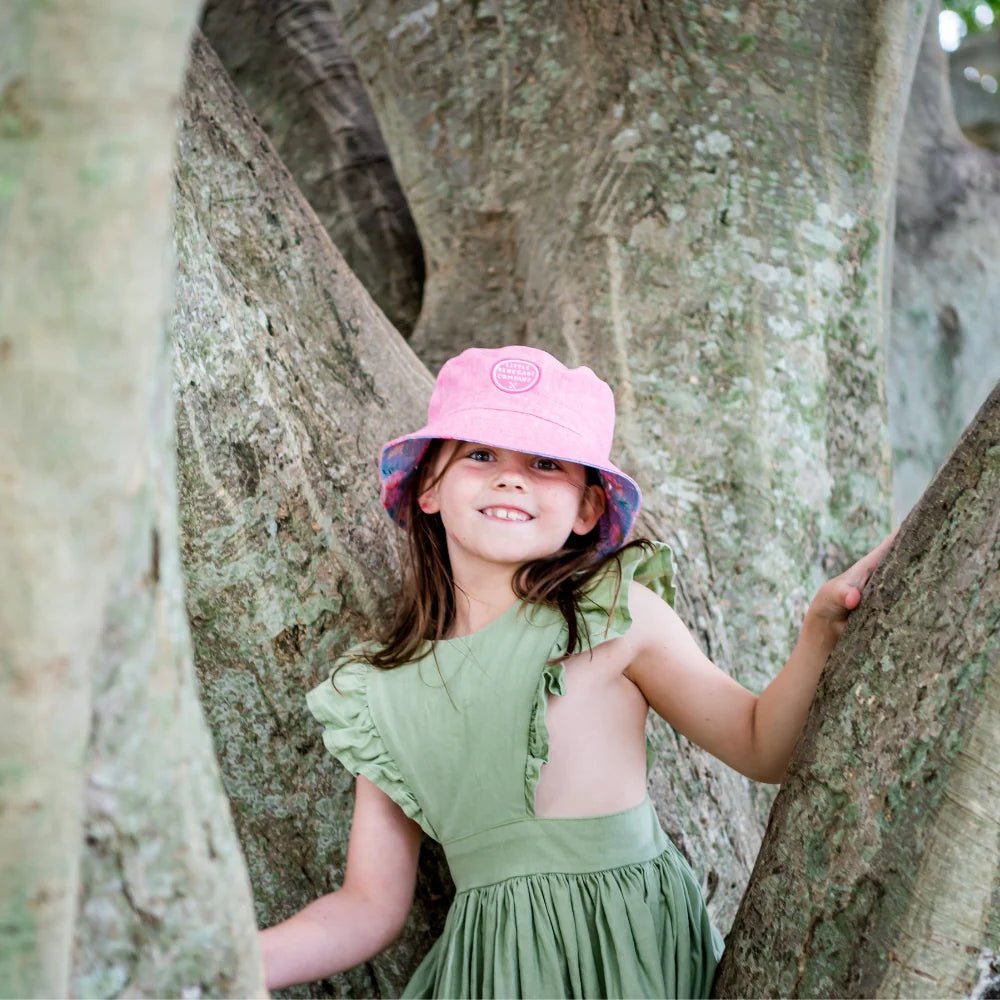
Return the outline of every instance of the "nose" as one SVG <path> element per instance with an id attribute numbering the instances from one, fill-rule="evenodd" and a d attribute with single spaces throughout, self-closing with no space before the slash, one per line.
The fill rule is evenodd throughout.
<path id="1" fill-rule="evenodd" d="M 523 471 L 513 460 L 503 460 L 498 462 L 494 480 L 496 488 L 508 488 L 522 491 L 525 487 L 525 480 Z"/>

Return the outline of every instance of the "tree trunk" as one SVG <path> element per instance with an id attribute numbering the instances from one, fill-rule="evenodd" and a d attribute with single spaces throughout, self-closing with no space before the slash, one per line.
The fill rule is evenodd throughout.
<path id="1" fill-rule="evenodd" d="M 179 277 L 173 328 L 177 344 L 179 471 L 187 599 L 203 696 L 251 876 L 261 924 L 274 923 L 340 883 L 352 807 L 352 779 L 328 756 L 304 702 L 304 693 L 326 675 L 336 654 L 368 635 L 384 613 L 397 578 L 396 533 L 379 506 L 375 458 L 379 444 L 415 425 L 423 417 L 430 388 L 429 375 L 353 276 L 204 40 L 196 41 L 183 109 L 177 176 L 176 234 Z M 406 936 L 388 952 L 312 993 L 346 996 L 397 995 L 436 932 L 450 885 L 432 851 Z"/>
<path id="2" fill-rule="evenodd" d="M 135 471 L 126 546 L 105 611 L 102 641 L 94 660 L 90 737 L 86 765 L 84 844 L 71 985 L 71 996 L 261 996 L 264 992 L 250 887 L 197 692 L 179 561 L 174 420 L 173 356 L 160 323 L 155 393 L 147 416 L 147 445 Z"/>
<path id="3" fill-rule="evenodd" d="M 919 504 L 905 522 L 895 545 L 869 586 L 863 608 L 855 615 L 828 664 L 803 737 L 772 813 L 768 832 L 734 926 L 715 987 L 719 996 L 783 996 L 894 997 L 995 996 L 1000 983 L 1000 817 L 1000 776 L 996 753 L 1000 716 L 1000 389 L 998 385 Z"/>
<path id="4" fill-rule="evenodd" d="M 166 982 L 245 994 L 261 990 L 251 938 L 237 936 L 225 956 L 193 957 L 192 938 L 212 938 L 212 932 L 178 926 L 167 895 L 200 893 L 215 903 L 214 920 L 247 927 L 248 895 L 240 893 L 238 853 L 211 767 L 193 696 L 176 562 L 175 512 L 164 481 L 171 469 L 163 329 L 169 291 L 169 192 L 177 96 L 196 3 L 56 2 L 6 4 L 0 17 L 0 373 L 0 822 L 0 989 L 9 996 L 62 996 L 89 987 L 160 992 Z M 157 929 L 159 952 L 117 963 L 104 980 L 70 979 L 78 905 L 83 927 Z M 208 840 L 221 858 L 182 870 L 160 852 L 161 836 L 173 836 L 169 817 L 200 826 L 181 840 Z M 148 751 L 168 729 L 174 748 L 168 760 L 145 759 L 140 782 L 110 756 L 144 740 Z M 178 976 L 136 976 L 124 967 L 167 955 Z M 110 959 L 111 943 L 80 940 L 77 968 Z M 163 617 L 153 634 L 113 637 L 134 614 Z M 114 883 L 97 885 L 92 876 L 104 861 L 123 866 Z M 242 952 L 223 980 L 215 970 L 236 948 Z M 84 801 L 88 856 L 80 878 Z M 126 692 L 104 688 L 126 674 L 132 688 Z M 190 782 L 175 790 L 171 784 L 177 772 L 192 772 Z M 167 864 L 169 887 L 156 884 Z"/>
<path id="5" fill-rule="evenodd" d="M 912 3 L 756 3 L 739 10 L 719 4 L 474 4 L 336 0 L 335 9 L 372 100 L 425 247 L 429 275 L 414 347 L 433 366 L 462 346 L 527 341 L 610 376 L 620 404 L 619 457 L 645 487 L 647 514 L 642 527 L 681 549 L 682 611 L 715 660 L 752 686 L 761 687 L 786 656 L 806 602 L 820 578 L 874 541 L 887 523 L 888 467 L 882 389 L 886 234 L 897 145 L 908 86 L 926 12 Z M 655 735 L 669 750 L 653 777 L 666 828 L 706 877 L 715 917 L 727 926 L 759 837 L 746 785 L 659 726 Z"/>
<path id="6" fill-rule="evenodd" d="M 346 261 L 393 324 L 405 337 L 413 331 L 420 309 L 424 269 L 421 244 L 366 95 L 341 40 L 327 0 L 207 0 L 201 23 L 206 36 Z"/>
<path id="7" fill-rule="evenodd" d="M 961 432 L 1000 375 L 1000 283 L 996 279 L 996 262 L 1000 257 L 1000 154 L 971 144 L 961 133 L 953 110 L 946 58 L 936 38 L 936 5 L 928 22 L 904 128 L 898 174 L 892 320 L 887 387 L 894 470 L 894 503 L 898 518 L 904 516 L 926 487 Z"/>

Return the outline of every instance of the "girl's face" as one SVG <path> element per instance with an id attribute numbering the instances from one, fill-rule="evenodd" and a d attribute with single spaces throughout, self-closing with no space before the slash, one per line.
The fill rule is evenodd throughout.
<path id="1" fill-rule="evenodd" d="M 584 465 L 468 442 L 445 442 L 430 472 L 429 483 L 418 498 L 419 507 L 427 514 L 440 513 L 444 525 L 453 572 L 458 576 L 475 563 L 497 564 L 514 570 L 528 561 L 549 556 L 563 547 L 570 534 L 585 534 L 594 528 L 605 508 L 605 495 L 601 486 L 587 485 Z"/>

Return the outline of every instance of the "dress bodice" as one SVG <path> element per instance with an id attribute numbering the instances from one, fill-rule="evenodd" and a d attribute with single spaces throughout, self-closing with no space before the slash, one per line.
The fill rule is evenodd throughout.
<path id="1" fill-rule="evenodd" d="M 565 693 L 566 675 L 560 659 L 566 653 L 567 627 L 556 608 L 518 602 L 487 626 L 468 636 L 436 642 L 420 659 L 390 670 L 380 670 L 349 656 L 335 668 L 332 678 L 309 693 L 309 709 L 325 724 L 324 739 L 329 750 L 353 772 L 365 775 L 390 795 L 431 836 L 444 843 L 535 816 L 535 793 L 543 764 L 548 760 L 547 699 Z M 589 587 L 581 605 L 581 629 L 592 647 L 624 633 L 630 624 L 627 596 L 633 578 L 654 586 L 668 598 L 673 598 L 671 550 L 659 544 L 650 551 L 632 548 L 610 563 Z"/>

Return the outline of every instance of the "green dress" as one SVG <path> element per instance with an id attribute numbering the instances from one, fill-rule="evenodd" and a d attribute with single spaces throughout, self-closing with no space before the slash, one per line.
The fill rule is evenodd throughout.
<path id="1" fill-rule="evenodd" d="M 373 781 L 444 848 L 457 890 L 442 934 L 406 985 L 405 997 L 707 997 L 722 946 L 690 868 L 662 830 L 650 800 L 622 812 L 590 818 L 546 818 L 534 816 L 535 790 L 548 753 L 547 696 L 565 693 L 565 669 L 549 660 L 564 654 L 567 630 L 561 615 L 550 608 L 520 603 L 471 636 L 438 642 L 425 658 L 386 672 L 352 661 L 308 694 L 308 707 L 323 725 L 326 748 L 352 772 Z M 672 598 L 670 552 L 662 545 L 651 556 L 636 549 L 626 551 L 590 588 L 582 613 L 593 646 L 625 633 L 631 621 L 625 597 L 633 577 Z"/>

